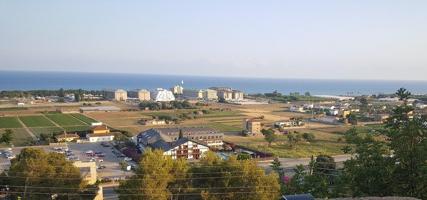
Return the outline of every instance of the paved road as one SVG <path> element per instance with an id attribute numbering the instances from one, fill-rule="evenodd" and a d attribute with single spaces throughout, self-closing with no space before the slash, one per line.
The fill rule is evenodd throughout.
<path id="1" fill-rule="evenodd" d="M 298 165 L 302 165 L 307 166 L 309 163 L 311 159 L 312 158 L 279 158 L 279 160 L 284 168 L 293 168 L 297 166 Z M 333 157 L 337 163 L 341 163 L 351 158 L 351 155 L 345 154 L 346 155 L 341 155 L 333 156 Z M 262 167 L 269 170 L 272 160 L 268 160 L 270 161 L 263 161 L 258 163 L 258 166 Z"/>

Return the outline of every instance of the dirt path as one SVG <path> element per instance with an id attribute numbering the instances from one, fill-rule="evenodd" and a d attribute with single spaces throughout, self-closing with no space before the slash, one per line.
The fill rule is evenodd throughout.
<path id="1" fill-rule="evenodd" d="M 19 122 L 22 126 L 33 139 L 34 140 L 38 140 L 37 136 L 24 124 L 18 116 L 17 117 L 17 118 Z"/>
<path id="2" fill-rule="evenodd" d="M 44 117 L 51 122 L 57 127 L 64 131 L 65 131 L 65 129 L 55 122 L 43 114 Z"/>

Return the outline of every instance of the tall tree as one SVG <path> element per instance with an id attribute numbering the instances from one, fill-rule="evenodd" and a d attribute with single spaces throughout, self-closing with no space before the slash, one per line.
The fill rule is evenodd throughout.
<path id="1" fill-rule="evenodd" d="M 1 135 L 0 139 L 0 143 L 4 143 L 10 145 L 13 139 L 13 130 L 9 129 L 6 129 L 4 133 Z"/>
<path id="2" fill-rule="evenodd" d="M 269 174 L 265 174 L 264 170 L 260 169 L 253 160 L 237 160 L 236 157 L 231 157 L 227 160 L 224 161 L 220 159 L 215 155 L 210 154 L 203 159 L 200 164 L 192 169 L 192 178 L 193 188 L 199 188 L 200 198 L 196 199 L 212 200 L 216 199 L 227 200 L 264 200 L 277 199 L 279 195 L 280 186 L 278 181 L 278 177 L 276 173 Z"/>
<path id="3" fill-rule="evenodd" d="M 119 195 L 119 200 L 166 200 L 171 198 L 172 194 L 168 187 L 174 180 L 173 168 L 174 164 L 170 156 L 164 156 L 162 151 L 156 150 L 152 151 L 148 149 L 143 155 L 141 161 L 140 159 L 138 170 L 137 169 L 136 174 L 127 180 L 120 183 L 119 189 L 117 191 Z"/>
<path id="4" fill-rule="evenodd" d="M 92 195 L 82 195 L 86 184 L 81 178 L 79 169 L 74 166 L 70 161 L 67 161 L 63 155 L 56 153 L 47 153 L 40 149 L 30 148 L 24 148 L 16 158 L 12 160 L 10 169 L 6 180 L 10 188 L 12 200 L 20 197 L 23 199 L 29 199 L 40 200 L 51 199 L 52 195 L 57 196 L 57 199 L 93 199 L 95 193 L 92 189 Z"/>

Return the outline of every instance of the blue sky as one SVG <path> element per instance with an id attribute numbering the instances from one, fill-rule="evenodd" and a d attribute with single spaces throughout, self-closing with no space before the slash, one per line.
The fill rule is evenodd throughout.
<path id="1" fill-rule="evenodd" d="M 128 73 L 179 74 L 214 76 L 234 76 L 292 78 L 351 79 L 393 79 L 424 80 L 427 72 L 427 1 L 360 0 L 348 1 L 336 0 L 258 1 L 244 0 L 186 1 L 131 1 L 87 0 L 63 1 L 59 0 L 45 1 L 2 0 L 0 4 L 0 70 L 77 71 Z"/>

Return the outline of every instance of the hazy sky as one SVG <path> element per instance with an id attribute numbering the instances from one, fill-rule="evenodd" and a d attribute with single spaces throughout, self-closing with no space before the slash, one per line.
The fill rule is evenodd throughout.
<path id="1" fill-rule="evenodd" d="M 262 0 L 218 0 L 208 1 L 198 0 L 144 1 L 76 0 L 70 1 L 54 0 L 50 1 L 38 0 L 0 0 L 0 70 L 92 71 L 131 73 L 179 74 L 215 76 L 237 76 L 291 78 L 379 79 L 409 79 L 426 80 L 427 68 L 427 1 L 360 0 L 311 0 L 276 1 Z"/>

